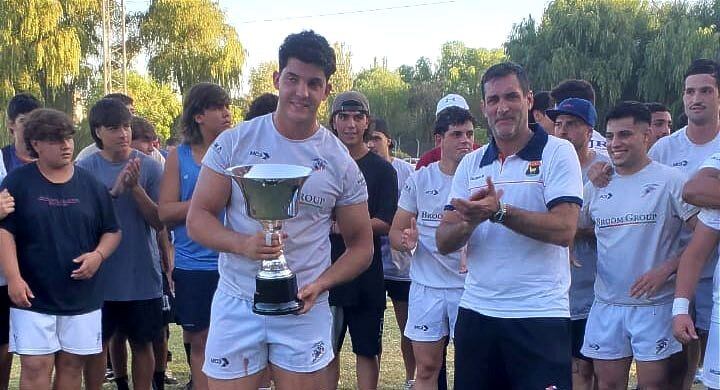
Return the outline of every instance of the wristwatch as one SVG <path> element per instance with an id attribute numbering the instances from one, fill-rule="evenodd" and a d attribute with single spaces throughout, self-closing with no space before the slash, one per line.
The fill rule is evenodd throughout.
<path id="1" fill-rule="evenodd" d="M 500 223 L 500 224 L 504 223 L 506 218 L 507 212 L 507 206 L 504 202 L 498 201 L 498 209 L 489 219 L 491 222 L 496 223 Z"/>

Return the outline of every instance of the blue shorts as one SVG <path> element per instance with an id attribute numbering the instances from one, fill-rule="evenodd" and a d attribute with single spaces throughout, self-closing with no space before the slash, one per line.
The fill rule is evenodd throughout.
<path id="1" fill-rule="evenodd" d="M 211 303 L 218 284 L 219 275 L 218 271 L 185 270 L 176 268 L 173 271 L 173 279 L 175 283 L 175 315 L 177 323 L 185 330 L 191 332 L 203 331 L 209 327 L 210 321 Z"/>

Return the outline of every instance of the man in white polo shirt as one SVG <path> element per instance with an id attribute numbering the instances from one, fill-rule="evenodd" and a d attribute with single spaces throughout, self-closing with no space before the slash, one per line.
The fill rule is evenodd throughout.
<path id="1" fill-rule="evenodd" d="M 696 290 L 696 284 L 700 278 L 703 267 L 717 247 L 720 240 L 720 211 L 715 208 L 703 208 L 698 217 L 699 221 L 693 233 L 693 237 L 687 248 L 682 254 L 678 270 L 673 311 L 673 332 L 676 338 L 684 344 L 692 342 L 699 338 L 695 325 L 689 313 L 690 300 Z M 707 347 L 704 359 L 704 367 L 701 378 L 704 384 L 711 389 L 720 389 L 720 268 L 716 265 L 714 273 L 713 304 Z M 701 172 L 714 173 L 717 181 L 720 171 L 720 153 L 714 153 L 701 167 Z M 718 188 L 720 181 L 706 187 L 719 193 Z M 720 204 L 715 202 L 716 207 Z"/>
<path id="2" fill-rule="evenodd" d="M 684 176 L 673 168 L 653 161 L 647 156 L 646 145 L 652 135 L 650 129 L 651 113 L 644 104 L 637 102 L 621 102 L 607 114 L 606 134 L 609 154 L 615 167 L 615 172 L 609 185 L 600 189 L 591 184 L 586 185 L 582 217 L 584 226 L 593 224 L 597 242 L 598 260 L 594 302 L 588 318 L 582 354 L 594 359 L 594 367 L 600 388 L 614 389 L 627 386 L 628 375 L 633 356 L 636 361 L 638 384 L 641 389 L 664 389 L 670 383 L 674 389 L 682 385 L 682 377 L 670 375 L 670 355 L 681 351 L 681 345 L 671 336 L 671 303 L 674 286 L 670 278 L 677 268 L 679 255 L 683 245 L 680 238 L 684 222 L 688 222 L 697 212 L 696 208 L 682 201 L 681 194 Z"/>
<path id="3" fill-rule="evenodd" d="M 441 220 L 456 168 L 463 157 L 472 151 L 474 120 L 469 110 L 458 107 L 450 107 L 443 110 L 436 118 L 434 134 L 441 147 L 441 160 L 418 170 L 407 180 L 402 191 L 397 211 L 390 232 L 390 238 L 394 249 L 407 253 L 414 250 L 410 270 L 411 284 L 409 298 L 409 312 L 405 335 L 412 340 L 417 370 L 415 388 L 420 389 L 437 388 L 439 372 L 443 363 L 443 355 L 448 339 L 454 337 L 454 327 L 465 278 L 461 268 L 462 249 L 444 256 L 438 252 L 435 240 L 435 231 Z"/>
<path id="4" fill-rule="evenodd" d="M 436 234 L 439 253 L 448 254 L 467 245 L 468 271 L 455 330 L 455 389 L 520 388 L 524 389 L 571 388 L 570 321 L 568 296 L 570 273 L 567 248 L 574 238 L 582 197 L 582 177 L 577 155 L 568 141 L 553 137 L 537 126 L 528 126 L 528 110 L 533 102 L 526 73 L 521 66 L 508 62 L 491 66 L 481 80 L 484 98 L 484 113 L 494 136 L 491 143 L 464 157 L 455 174 L 446 212 Z"/>

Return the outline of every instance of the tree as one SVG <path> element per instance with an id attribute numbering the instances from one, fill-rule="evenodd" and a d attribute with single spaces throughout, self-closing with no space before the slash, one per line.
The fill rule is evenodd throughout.
<path id="1" fill-rule="evenodd" d="M 0 26 L 0 103 L 4 106 L 11 96 L 20 91 L 28 91 L 42 98 L 46 104 L 72 114 L 76 101 L 76 93 L 78 89 L 86 86 L 92 73 L 88 63 L 88 58 L 97 54 L 99 39 L 95 31 L 99 21 L 100 4 L 96 0 L 3 0 L 0 4 L 0 18 L 3 22 Z"/>
<path id="2" fill-rule="evenodd" d="M 173 82 L 183 95 L 195 83 L 203 81 L 214 82 L 229 90 L 238 88 L 241 84 L 240 78 L 246 54 L 233 27 L 226 23 L 224 15 L 216 2 L 209 0 L 153 0 L 147 12 L 140 22 L 140 37 L 149 55 L 148 70 L 155 79 L 165 82 Z"/>
<path id="3" fill-rule="evenodd" d="M 555 0 L 549 4 L 538 26 L 531 17 L 514 27 L 510 38 L 505 45 L 508 56 L 525 67 L 531 79 L 534 90 L 549 89 L 564 79 L 581 78 L 590 81 L 596 89 L 596 105 L 601 118 L 609 106 L 621 99 L 638 99 L 637 89 L 638 71 L 643 65 L 646 45 L 650 38 L 650 24 L 651 8 L 644 0 Z"/>
<path id="4" fill-rule="evenodd" d="M 250 70 L 249 79 L 249 83 L 250 91 L 247 100 L 250 101 L 265 93 L 278 93 L 273 83 L 273 73 L 279 69 L 278 63 L 273 61 L 270 62 L 264 62 L 259 64 Z"/>
<path id="5" fill-rule="evenodd" d="M 478 101 L 480 94 L 480 80 L 486 69 L 495 64 L 505 60 L 505 55 L 501 49 L 496 49 L 490 50 L 482 48 L 472 48 L 466 47 L 464 43 L 457 41 L 452 41 L 444 44 L 441 49 L 441 56 L 439 65 L 437 70 L 438 78 L 444 83 L 445 93 L 457 93 L 469 100 Z"/>
<path id="6" fill-rule="evenodd" d="M 349 46 L 342 42 L 334 42 L 333 47 L 336 57 L 336 71 L 331 77 L 329 81 L 332 87 L 331 93 L 326 101 L 322 103 L 318 110 L 318 116 L 321 123 L 328 123 L 331 112 L 332 102 L 339 93 L 351 90 L 353 87 L 353 79 L 351 62 L 352 56 Z"/>
<path id="7" fill-rule="evenodd" d="M 670 107 L 674 115 L 679 115 L 683 110 L 682 93 L 684 72 L 692 61 L 697 58 L 713 58 L 720 59 L 720 32 L 717 24 L 713 24 L 711 19 L 706 19 L 710 8 L 710 2 L 701 2 L 691 6 L 685 2 L 663 4 L 653 18 L 653 24 L 656 28 L 652 40 L 646 45 L 644 66 L 640 71 L 638 91 L 646 100 L 663 102 Z M 720 1 L 715 1 L 718 17 L 720 17 Z"/>
<path id="8" fill-rule="evenodd" d="M 403 80 L 399 73 L 387 69 L 383 67 L 376 67 L 360 72 L 355 79 L 354 84 L 354 89 L 364 94 L 368 99 L 372 116 L 385 118 L 393 132 L 398 137 L 409 133 L 407 128 L 408 118 L 407 110 L 409 85 Z"/>

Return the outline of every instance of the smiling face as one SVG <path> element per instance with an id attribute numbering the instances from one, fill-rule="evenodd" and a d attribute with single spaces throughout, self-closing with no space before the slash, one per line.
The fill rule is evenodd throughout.
<path id="1" fill-rule="evenodd" d="M 632 171 L 641 166 L 647 158 L 646 145 L 650 136 L 649 123 L 637 122 L 631 117 L 623 117 L 625 118 L 613 119 L 608 120 L 606 128 L 606 134 L 608 153 L 615 167 L 627 171 Z"/>
<path id="2" fill-rule="evenodd" d="M 515 74 L 510 74 L 503 77 L 494 78 L 486 82 L 484 86 L 485 96 L 483 110 L 486 118 L 495 138 L 504 141 L 512 141 L 522 134 L 523 130 L 528 130 L 528 111 L 531 106 L 533 101 L 531 92 L 523 92 L 520 82 Z"/>
<path id="3" fill-rule="evenodd" d="M 684 109 L 690 123 L 700 126 L 717 120 L 720 113 L 720 93 L 717 80 L 711 74 L 698 74 L 688 76 L 685 80 L 685 84 L 683 94 Z"/>
<path id="4" fill-rule="evenodd" d="M 333 128 L 341 142 L 350 149 L 364 142 L 364 135 L 369 125 L 369 118 L 366 113 L 359 111 L 342 111 L 337 113 L 333 117 Z"/>
<path id="5" fill-rule="evenodd" d="M 281 72 L 275 72 L 273 76 L 273 82 L 279 93 L 277 112 L 289 121 L 297 123 L 304 123 L 315 122 L 317 118 L 317 112 L 320 105 L 328 96 L 330 92 L 330 86 L 327 82 L 323 69 L 316 65 L 303 62 L 295 58 L 290 58 Z"/>
<path id="6" fill-rule="evenodd" d="M 443 135 L 436 134 L 436 139 L 439 139 L 441 151 L 441 160 L 446 160 L 455 163 L 459 163 L 464 156 L 472 151 L 472 147 L 474 139 L 474 127 L 472 121 L 468 121 L 458 125 L 451 124 Z"/>

